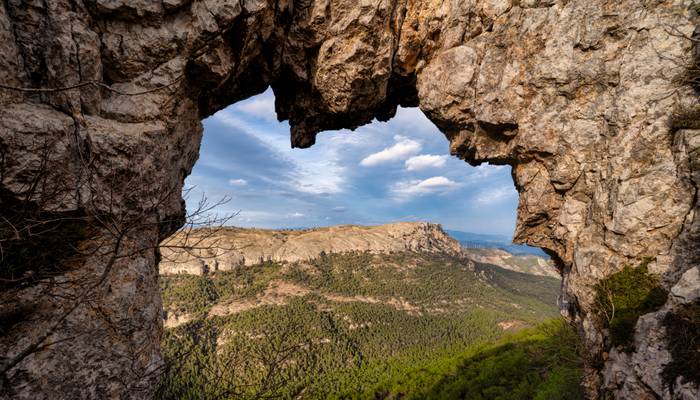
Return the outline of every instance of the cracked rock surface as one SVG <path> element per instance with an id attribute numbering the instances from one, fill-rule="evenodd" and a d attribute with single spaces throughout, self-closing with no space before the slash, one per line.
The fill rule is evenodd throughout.
<path id="1" fill-rule="evenodd" d="M 237 101 L 273 87 L 278 118 L 290 121 L 292 146 L 311 147 L 318 132 L 392 118 L 397 106 L 419 106 L 450 140 L 452 154 L 474 165 L 485 162 L 511 165 L 520 196 L 515 240 L 544 248 L 553 256 L 563 277 L 561 309 L 577 326 L 587 348 L 588 371 L 585 384 L 589 398 L 698 398 L 700 388 L 682 380 L 667 385 L 657 379 L 669 359 L 662 322 L 665 313 L 699 298 L 700 238 L 697 195 L 700 165 L 700 130 L 673 130 L 669 121 L 675 110 L 697 104 L 697 94 L 682 80 L 693 57 L 692 36 L 698 23 L 697 6 L 685 0 L 474 0 L 452 1 L 404 0 L 9 0 L 0 3 L 0 85 L 36 91 L 0 89 L 0 213 L 7 218 L 23 206 L 56 216 L 80 215 L 85 222 L 75 246 L 90 255 L 70 262 L 50 279 L 1 289 L 0 365 L 4 374 L 0 396 L 28 399 L 71 398 L 148 398 L 155 387 L 160 366 L 159 343 L 162 326 L 157 277 L 158 243 L 183 224 L 182 184 L 197 158 L 202 131 L 200 120 Z M 595 282 L 627 265 L 637 265 L 645 256 L 656 259 L 649 266 L 672 294 L 662 309 L 639 318 L 635 334 L 636 350 L 626 353 L 606 346 L 608 334 L 592 311 Z M 54 235 L 75 234 L 60 225 Z M 93 248 L 114 248 L 114 252 L 87 251 Z M 26 358 L 21 352 L 40 342 Z"/>

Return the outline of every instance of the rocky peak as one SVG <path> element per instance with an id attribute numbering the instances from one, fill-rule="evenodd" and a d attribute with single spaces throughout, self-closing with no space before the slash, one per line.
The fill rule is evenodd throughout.
<path id="1" fill-rule="evenodd" d="M 444 232 L 440 225 L 426 222 L 399 222 L 384 225 L 374 226 L 344 225 L 319 228 L 292 230 L 274 230 L 227 227 L 213 231 L 206 229 L 177 234 L 165 240 L 161 246 L 162 261 L 159 265 L 160 274 L 184 273 L 195 274 L 219 270 L 224 271 L 243 266 L 255 265 L 265 261 L 286 262 L 302 261 L 316 258 L 324 254 L 354 252 L 389 253 L 407 251 L 425 253 L 437 253 L 460 257 L 463 253 L 459 243 Z M 183 251 L 183 247 L 194 246 L 191 250 Z"/>

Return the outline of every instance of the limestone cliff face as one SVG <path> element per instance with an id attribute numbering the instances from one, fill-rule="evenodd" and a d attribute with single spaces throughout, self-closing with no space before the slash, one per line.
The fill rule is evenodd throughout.
<path id="1" fill-rule="evenodd" d="M 303 230 L 274 230 L 231 228 L 223 228 L 210 234 L 205 230 L 191 232 L 187 235 L 180 233 L 168 239 L 161 247 L 162 260 L 159 265 L 159 273 L 164 274 L 186 273 L 198 275 L 210 271 L 223 271 L 232 270 L 240 266 L 251 266 L 265 261 L 288 262 L 302 261 L 317 258 L 322 254 L 356 252 L 386 253 L 408 251 L 427 253 L 436 253 L 458 256 L 463 254 L 460 244 L 445 233 L 439 225 L 428 223 L 413 223 L 405 222 L 376 226 L 367 226 L 345 225 Z M 196 243 L 191 250 L 183 251 L 180 244 L 187 245 L 187 243 Z"/>
<path id="2" fill-rule="evenodd" d="M 159 368 L 160 303 L 157 290 L 157 244 L 183 223 L 182 182 L 196 160 L 202 132 L 200 120 L 227 105 L 273 87 L 278 118 L 290 120 L 292 146 L 308 147 L 320 130 L 356 127 L 371 120 L 392 118 L 397 106 L 419 106 L 450 140 L 452 153 L 472 164 L 486 162 L 511 165 L 520 198 L 515 239 L 548 249 L 564 276 L 562 309 L 578 326 L 589 350 L 588 396 L 611 395 L 620 398 L 698 398 L 699 387 L 680 381 L 665 385 L 658 376 L 670 358 L 661 321 L 666 313 L 699 297 L 700 217 L 696 219 L 700 131 L 671 129 L 669 118 L 676 109 L 697 104 L 697 96 L 683 78 L 694 55 L 691 37 L 698 23 L 697 6 L 685 0 L 475 0 L 438 2 L 423 0 L 54 0 L 46 2 L 11 0 L 0 3 L 0 198 L 4 234 L 16 245 L 26 239 L 12 227 L 32 225 L 36 215 L 47 221 L 73 221 L 25 241 L 70 238 L 69 250 L 84 257 L 59 257 L 49 277 L 28 270 L 0 293 L 2 391 L 16 398 L 148 398 Z M 650 267 L 672 293 L 663 309 L 643 317 L 636 326 L 636 351 L 623 353 L 606 346 L 607 332 L 592 312 L 593 286 L 598 280 L 647 256 L 656 257 Z"/>

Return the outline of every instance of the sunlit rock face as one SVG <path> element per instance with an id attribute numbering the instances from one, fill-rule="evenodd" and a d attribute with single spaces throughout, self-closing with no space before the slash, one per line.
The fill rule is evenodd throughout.
<path id="1" fill-rule="evenodd" d="M 159 274 L 177 274 L 181 273 L 198 275 L 216 271 L 229 271 L 270 261 L 277 262 L 296 262 L 312 260 L 328 254 L 339 254 L 357 252 L 366 252 L 374 254 L 388 254 L 396 252 L 414 252 L 445 255 L 462 258 L 465 254 L 459 242 L 447 235 L 438 224 L 419 222 L 400 222 L 377 226 L 342 225 L 300 230 L 275 230 L 226 227 L 181 232 L 168 238 L 161 246 L 160 250 L 162 257 L 159 267 Z M 187 252 L 180 251 L 181 246 L 189 243 L 199 243 Z"/>
<path id="2" fill-rule="evenodd" d="M 691 39 L 699 18 L 691 1 L 572 0 L 568 1 L 348 1 L 109 0 L 28 2 L 13 0 L 0 3 L 0 83 L 23 88 L 64 88 L 57 91 L 0 90 L 1 208 L 5 217 L 22 204 L 56 215 L 82 215 L 90 233 L 76 240 L 82 248 L 110 244 L 118 248 L 116 261 L 107 253 L 93 252 L 50 279 L 6 288 L 0 295 L 0 315 L 21 315 L 0 329 L 4 396 L 16 398 L 148 398 L 158 378 L 161 321 L 157 279 L 158 243 L 183 223 L 182 183 L 196 161 L 202 132 L 200 120 L 225 106 L 273 87 L 278 118 L 290 120 L 292 146 L 311 147 L 317 133 L 329 129 L 357 127 L 374 119 L 387 120 L 399 106 L 419 106 L 451 141 L 451 153 L 471 163 L 511 164 L 520 199 L 515 240 L 542 247 L 553 255 L 563 276 L 562 311 L 575 322 L 586 344 L 589 373 L 585 383 L 591 399 L 605 394 L 621 398 L 695 398 L 700 394 L 698 387 L 686 382 L 665 384 L 657 378 L 670 358 L 661 321 L 667 312 L 698 297 L 699 242 L 697 204 L 699 131 L 670 129 L 669 117 L 676 109 L 695 104 L 697 96 L 682 78 L 693 54 Z M 637 264 L 644 256 L 655 257 L 649 268 L 660 275 L 671 294 L 663 309 L 644 316 L 636 326 L 635 350 L 624 354 L 606 345 L 607 332 L 592 312 L 594 283 L 626 265 Z M 41 349 L 19 357 L 36 342 Z"/>

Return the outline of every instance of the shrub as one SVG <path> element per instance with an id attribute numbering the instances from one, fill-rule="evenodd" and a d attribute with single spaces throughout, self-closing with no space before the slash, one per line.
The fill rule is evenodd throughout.
<path id="1" fill-rule="evenodd" d="M 646 257 L 638 267 L 625 266 L 622 270 L 603 279 L 595 285 L 595 297 L 594 312 L 604 317 L 610 332 L 610 338 L 612 346 L 621 346 L 628 351 L 633 349 L 632 345 L 635 326 L 639 317 L 644 314 L 657 310 L 666 302 L 668 292 L 660 286 L 660 281 L 657 275 L 649 273 L 648 264 L 654 259 Z"/>
<path id="2" fill-rule="evenodd" d="M 681 376 L 687 381 L 691 381 L 696 384 L 700 384 L 700 300 L 696 300 L 695 302 L 682 305 L 672 312 L 668 313 L 665 317 L 663 322 L 667 332 L 666 338 L 668 347 L 672 357 L 672 361 L 665 366 L 663 373 L 664 382 L 671 388 L 678 377 Z"/>
<path id="3" fill-rule="evenodd" d="M 178 310 L 190 313 L 198 314 L 206 312 L 209 308 L 219 297 L 212 281 L 207 275 L 198 276 L 182 275 L 177 276 L 165 276 L 160 279 L 162 301 L 165 307 L 172 306 Z"/>

